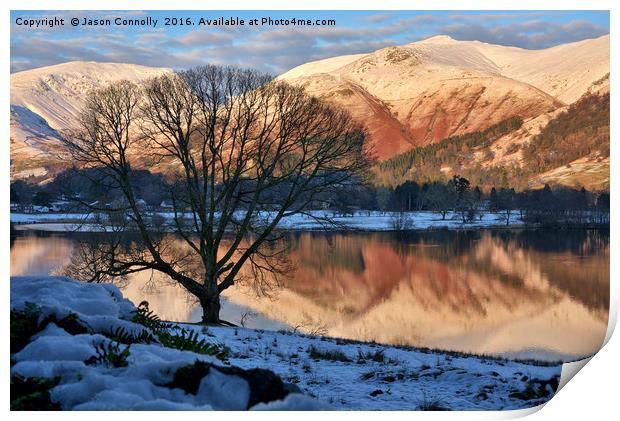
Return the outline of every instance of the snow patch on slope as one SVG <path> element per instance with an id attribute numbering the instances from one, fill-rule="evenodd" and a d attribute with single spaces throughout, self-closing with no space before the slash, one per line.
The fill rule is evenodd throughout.
<path id="1" fill-rule="evenodd" d="M 171 71 L 170 69 L 149 67 L 129 64 L 88 62 L 75 61 L 57 65 L 39 68 L 15 73 L 11 75 L 11 158 L 12 162 L 11 175 L 13 179 L 25 178 L 31 175 L 44 176 L 48 171 L 46 165 L 58 163 L 59 159 L 55 153 L 61 148 L 59 132 L 77 126 L 79 122 L 79 116 L 89 91 L 123 79 L 136 82 Z"/>
<path id="2" fill-rule="evenodd" d="M 49 126 L 55 129 L 65 129 L 76 124 L 87 93 L 92 89 L 101 87 L 118 80 L 138 81 L 170 71 L 170 69 L 158 68 L 130 64 L 87 62 L 76 61 L 19 72 L 11 75 L 11 104 L 24 107 L 42 117 Z"/>

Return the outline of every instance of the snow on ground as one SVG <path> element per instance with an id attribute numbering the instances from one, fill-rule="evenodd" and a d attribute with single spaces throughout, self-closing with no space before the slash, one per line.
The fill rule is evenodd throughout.
<path id="1" fill-rule="evenodd" d="M 34 223 L 55 222 L 72 221 L 79 222 L 94 218 L 94 215 L 75 213 L 15 213 L 11 212 L 10 217 L 11 223 Z"/>
<path id="2" fill-rule="evenodd" d="M 561 366 L 540 366 L 511 361 L 439 352 L 425 352 L 370 343 L 359 343 L 340 339 L 305 336 L 282 331 L 276 332 L 236 328 L 217 327 L 209 329 L 216 338 L 232 349 L 231 363 L 242 368 L 262 367 L 272 370 L 288 382 L 296 384 L 304 393 L 343 410 L 418 410 L 432 404 L 451 410 L 499 410 L 531 407 L 547 401 L 553 395 L 551 386 L 541 386 L 551 394 L 545 397 L 539 396 L 530 400 L 523 400 L 522 392 L 530 387 L 535 389 L 539 386 L 538 379 L 544 384 L 560 375 Z"/>
<path id="3" fill-rule="evenodd" d="M 292 230 L 304 230 L 323 229 L 327 227 L 336 228 L 379 231 L 394 230 L 396 221 L 401 215 L 391 212 L 369 211 L 358 211 L 350 215 L 341 215 L 326 211 L 312 211 L 307 215 L 296 215 L 285 218 L 280 222 L 279 227 Z M 403 229 L 459 229 L 497 227 L 507 226 L 503 215 L 487 212 L 483 213 L 472 222 L 463 223 L 459 214 L 450 211 L 443 220 L 439 213 L 425 211 L 407 212 L 402 214 L 403 218 L 397 224 Z M 100 225 L 89 223 L 93 219 L 94 215 L 70 213 L 41 213 L 37 214 L 11 213 L 11 223 L 19 224 L 17 229 L 35 229 L 49 231 L 102 231 L 105 229 Z M 518 226 L 523 224 L 517 212 L 512 212 L 510 219 L 510 226 Z M 170 221 L 175 216 L 171 213 L 160 212 L 157 213 Z M 261 215 L 265 220 L 269 220 L 274 214 L 264 211 Z M 330 218 L 335 225 L 326 225 L 323 218 Z M 238 217 L 244 216 L 240 211 Z"/>
<path id="4" fill-rule="evenodd" d="M 478 228 L 498 226 L 505 226 L 506 222 L 500 215 L 486 212 L 481 214 L 481 218 L 477 216 L 473 222 L 463 223 L 460 215 L 454 212 L 448 212 L 444 220 L 438 213 L 428 211 L 406 212 L 402 213 L 402 222 L 396 222 L 401 214 L 393 212 L 367 211 L 358 211 L 351 215 L 341 216 L 328 211 L 312 211 L 311 216 L 303 215 L 296 215 L 283 219 L 279 226 L 283 228 L 301 230 L 322 228 L 321 223 L 314 218 L 329 217 L 337 224 L 348 228 L 364 230 L 394 230 L 397 224 L 403 229 L 417 229 L 440 228 L 456 229 L 471 228 Z M 521 221 L 516 211 L 511 216 L 511 225 L 520 225 Z"/>
<path id="5" fill-rule="evenodd" d="M 108 348 L 110 344 L 119 346 L 118 351 L 122 352 L 128 346 L 114 342 L 108 337 L 119 327 L 135 335 L 146 330 L 144 326 L 130 321 L 135 308 L 132 303 L 123 298 L 119 288 L 109 284 L 85 284 L 62 277 L 11 277 L 11 309 L 15 311 L 28 311 L 29 303 L 35 303 L 40 309 L 39 323 L 53 316 L 57 323 L 49 322 L 43 330 L 34 335 L 26 346 L 11 355 L 11 377 L 59 379 L 59 383 L 50 390 L 50 399 L 64 410 L 191 410 L 225 409 L 240 410 L 248 408 L 250 393 L 249 383 L 241 377 L 211 369 L 201 381 L 195 394 L 186 392 L 179 387 L 165 386 L 175 379 L 175 373 L 182 367 L 201 361 L 222 367 L 225 363 L 212 356 L 165 347 L 158 343 L 132 343 L 124 366 L 109 365 L 108 361 L 91 361 L 101 355 L 102 347 Z M 259 404 L 258 409 L 319 409 L 326 406 L 307 396 L 290 394 L 282 400 Z M 71 314 L 77 316 L 79 323 L 88 326 L 88 332 L 71 334 L 57 325 L 70 326 L 76 329 L 75 324 L 64 319 Z M 13 335 L 17 332 L 12 332 L 11 345 L 13 349 Z"/>
<path id="6" fill-rule="evenodd" d="M 66 409 L 241 409 L 248 403 L 248 383 L 239 377 L 213 370 L 202 379 L 196 395 L 166 386 L 173 378 L 176 370 L 197 360 L 217 365 L 227 364 L 244 369 L 262 368 L 272 370 L 286 383 L 296 385 L 303 394 L 291 393 L 283 400 L 255 405 L 252 409 L 414 410 L 419 409 L 486 410 L 514 409 L 531 407 L 549 400 L 557 387 L 562 365 L 542 366 L 537 364 L 348 341 L 332 338 L 313 337 L 285 331 L 277 332 L 228 327 L 183 326 L 195 331 L 199 338 L 229 347 L 228 362 L 224 363 L 211 356 L 164 347 L 157 343 L 131 345 L 126 367 L 113 368 L 102 364 L 85 364 L 86 360 L 96 355 L 96 345 L 111 343 L 105 333 L 120 326 L 134 332 L 145 327 L 132 322 L 128 317 L 135 309 L 114 285 L 86 284 L 59 277 L 16 277 L 11 279 L 11 309 L 24 310 L 28 301 L 41 306 L 42 318 L 53 314 L 58 320 L 72 312 L 90 327 L 88 333 L 71 335 L 53 323 L 34 336 L 28 345 L 12 356 L 11 376 L 60 378 L 60 383 L 51 389 L 50 398 Z"/>

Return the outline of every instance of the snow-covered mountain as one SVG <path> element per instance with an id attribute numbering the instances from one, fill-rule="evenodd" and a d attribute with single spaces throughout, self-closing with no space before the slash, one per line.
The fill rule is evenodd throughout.
<path id="1" fill-rule="evenodd" d="M 477 50 L 498 66 L 502 75 L 530 84 L 567 104 L 575 102 L 588 90 L 590 86 L 610 72 L 610 39 L 608 34 L 595 39 L 590 39 L 541 50 L 529 50 L 512 47 L 506 47 L 483 43 L 475 41 L 458 43 Z"/>
<path id="2" fill-rule="evenodd" d="M 476 41 L 458 41 L 446 36 L 438 36 L 401 46 L 384 48 L 370 53 L 336 57 L 304 64 L 284 73 L 280 78 L 305 87 L 310 93 L 344 106 L 368 129 L 370 143 L 378 158 L 382 160 L 416 147 L 431 144 L 447 137 L 482 130 L 507 118 L 518 115 L 526 121 L 547 122 L 553 115 L 589 91 L 609 89 L 609 81 L 603 77 L 609 73 L 609 35 L 541 50 L 530 50 L 488 44 Z M 139 81 L 171 70 L 126 64 L 86 62 L 71 62 L 15 73 L 11 77 L 11 175 L 13 179 L 38 176 L 40 181 L 64 166 L 56 157 L 59 131 L 75 125 L 86 94 L 89 90 L 120 79 Z M 595 84 L 603 79 L 605 86 Z"/>
<path id="3" fill-rule="evenodd" d="M 491 125 L 515 115 L 528 119 L 553 111 L 577 100 L 593 83 L 609 73 L 609 35 L 600 38 L 573 43 L 542 50 L 531 50 L 487 44 L 475 41 L 458 41 L 446 36 L 439 36 L 397 47 L 389 47 L 367 54 L 345 56 L 303 64 L 280 76 L 292 83 L 304 86 L 310 92 L 344 106 L 351 111 L 354 117 L 365 123 L 378 158 L 385 159 L 414 147 L 436 142 L 447 137 L 485 129 Z"/>
<path id="4" fill-rule="evenodd" d="M 76 126 L 87 93 L 91 90 L 119 80 L 140 81 L 172 70 L 163 68 L 153 68 L 139 65 L 74 61 L 57 65 L 19 72 L 11 75 L 11 178 L 25 178 L 30 175 L 43 176 L 59 163 L 55 153 L 60 147 L 58 132 Z"/>

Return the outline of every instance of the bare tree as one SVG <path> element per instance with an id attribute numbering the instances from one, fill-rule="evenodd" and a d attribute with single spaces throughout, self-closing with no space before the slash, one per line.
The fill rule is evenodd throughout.
<path id="1" fill-rule="evenodd" d="M 404 211 L 396 211 L 391 213 L 390 220 L 390 225 L 392 230 L 398 233 L 402 233 L 405 231 L 414 229 L 414 222 L 410 214 Z"/>
<path id="2" fill-rule="evenodd" d="M 148 270 L 162 272 L 181 285 L 201 303 L 204 323 L 219 322 L 220 294 L 239 280 L 244 273 L 259 286 L 279 270 L 275 262 L 282 253 L 277 227 L 282 218 L 303 214 L 329 224 L 327 217 L 318 217 L 308 211 L 319 196 L 342 189 L 367 173 L 368 164 L 363 147 L 363 133 L 346 112 L 307 95 L 302 88 L 292 86 L 255 71 L 216 66 L 205 66 L 178 73 L 163 75 L 149 80 L 141 87 L 124 81 L 93 92 L 87 100 L 79 129 L 66 135 L 64 141 L 74 160 L 83 166 L 104 169 L 106 176 L 101 178 L 109 188 L 121 191 L 123 200 L 105 208 L 107 212 L 121 213 L 123 218 L 103 218 L 107 230 L 122 235 L 133 229 L 139 238 L 122 248 L 119 241 L 99 246 L 99 252 L 81 253 L 99 263 L 86 265 L 90 270 L 86 276 L 93 280 Z M 138 165 L 163 168 L 170 187 L 169 198 L 172 205 L 170 224 L 165 224 L 142 206 L 132 171 Z M 103 211 L 101 205 L 89 205 L 93 211 Z"/>
<path id="3" fill-rule="evenodd" d="M 514 189 L 502 188 L 497 195 L 497 207 L 500 212 L 501 210 L 501 219 L 505 221 L 507 226 L 510 225 L 511 216 L 518 206 L 517 195 Z"/>
<path id="4" fill-rule="evenodd" d="M 436 182 L 430 185 L 426 194 L 425 200 L 432 211 L 440 213 L 442 217 L 442 220 L 445 220 L 448 213 L 456 207 L 456 195 L 444 184 Z"/>

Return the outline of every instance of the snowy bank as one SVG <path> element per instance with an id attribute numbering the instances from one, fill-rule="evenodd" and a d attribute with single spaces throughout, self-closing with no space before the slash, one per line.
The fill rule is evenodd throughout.
<path id="1" fill-rule="evenodd" d="M 47 397 L 48 409 L 252 409 L 278 410 L 282 409 L 407 410 L 434 409 L 469 410 L 494 410 L 527 408 L 549 401 L 557 388 L 562 365 L 544 365 L 451 353 L 410 349 L 303 335 L 288 331 L 276 332 L 227 327 L 171 326 L 161 322 L 141 306 L 137 308 L 127 300 L 115 286 L 104 284 L 84 284 L 62 277 L 16 277 L 11 279 L 11 389 L 26 391 L 26 404 L 35 391 Z"/>
<path id="2" fill-rule="evenodd" d="M 245 370 L 232 366 L 225 356 L 227 349 L 209 336 L 188 334 L 182 328 L 162 323 L 124 298 L 117 287 L 107 284 L 86 284 L 60 277 L 18 277 L 11 280 L 11 409 L 116 410 L 211 410 L 280 409 L 322 409 L 326 407 L 310 397 L 291 393 L 278 376 L 266 370 Z"/>
<path id="3" fill-rule="evenodd" d="M 482 213 L 472 221 L 463 223 L 460 215 L 454 212 L 448 212 L 444 220 L 439 213 L 427 211 L 406 212 L 402 213 L 373 211 L 357 211 L 351 214 L 342 215 L 327 211 L 311 211 L 306 214 L 294 215 L 283 219 L 279 224 L 279 228 L 291 230 L 316 230 L 329 228 L 334 229 L 349 229 L 373 231 L 388 231 L 398 229 L 408 230 L 429 229 L 463 229 L 499 227 L 506 227 L 506 221 L 502 215 L 488 212 Z M 87 214 L 39 213 L 28 214 L 18 213 L 10 213 L 11 223 L 18 224 L 16 229 L 35 229 L 49 231 L 68 231 L 99 232 L 107 230 L 103 226 L 93 223 L 95 216 Z M 510 227 L 523 225 L 518 212 L 514 212 L 510 218 Z M 155 212 L 171 223 L 175 214 L 163 212 Z M 269 221 L 273 216 L 272 212 L 261 212 L 262 220 Z M 328 217 L 334 224 L 328 224 L 324 221 Z M 240 211 L 238 217 L 244 216 Z"/>

